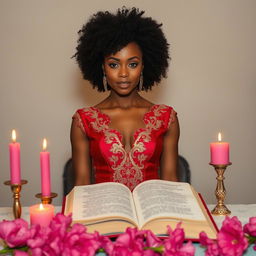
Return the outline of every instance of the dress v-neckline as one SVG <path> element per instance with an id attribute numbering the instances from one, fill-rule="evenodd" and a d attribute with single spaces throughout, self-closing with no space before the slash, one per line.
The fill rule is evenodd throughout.
<path id="1" fill-rule="evenodd" d="M 131 146 L 129 150 L 126 150 L 123 140 L 124 136 L 123 135 L 118 129 L 110 127 L 109 124 L 111 124 L 111 119 L 109 115 L 101 111 L 99 108 L 95 107 L 90 107 L 91 109 L 95 110 L 100 114 L 106 118 L 107 122 L 107 124 L 106 125 L 108 130 L 113 132 L 117 135 L 119 142 L 122 146 L 122 147 L 127 154 L 131 154 L 130 153 L 133 149 L 138 138 L 139 138 L 139 134 L 147 129 L 147 124 L 146 119 L 147 115 L 149 115 L 158 104 L 153 104 L 149 109 L 149 110 L 144 113 L 143 116 L 142 120 L 144 125 L 144 127 L 138 128 L 134 131 L 132 135 L 133 141 Z"/>

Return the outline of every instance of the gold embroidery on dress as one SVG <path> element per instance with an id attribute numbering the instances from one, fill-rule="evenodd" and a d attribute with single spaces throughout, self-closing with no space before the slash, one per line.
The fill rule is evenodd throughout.
<path id="1" fill-rule="evenodd" d="M 174 119 L 176 115 L 176 113 L 173 109 L 170 114 L 169 120 L 167 128 L 169 129 L 171 124 L 173 123 L 175 119 Z"/>
<path id="2" fill-rule="evenodd" d="M 79 115 L 77 111 L 73 116 L 74 117 L 72 117 L 75 123 L 75 125 L 81 129 L 82 129 L 83 132 L 85 132 L 84 126 L 81 119 L 80 115 Z"/>
<path id="3" fill-rule="evenodd" d="M 162 115 L 160 114 L 166 111 L 166 105 L 154 105 L 151 109 L 154 114 L 147 119 L 144 119 L 145 123 L 145 128 L 139 129 L 139 132 L 130 151 L 128 153 L 125 149 L 119 137 L 114 131 L 119 132 L 109 128 L 108 123 L 109 125 L 110 120 L 106 114 L 107 120 L 99 116 L 100 111 L 95 108 L 87 108 L 83 110 L 92 116 L 90 117 L 94 120 L 90 122 L 90 123 L 95 131 L 104 133 L 104 139 L 107 144 L 111 144 L 110 152 L 113 152 L 112 156 L 108 159 L 114 172 L 113 175 L 113 181 L 125 184 L 132 190 L 135 186 L 143 180 L 143 176 L 144 162 L 147 157 L 143 152 L 145 151 L 145 147 L 144 143 L 147 143 L 151 141 L 151 132 L 160 128 L 163 121 L 157 118 Z M 150 111 L 145 114 L 152 112 Z"/>

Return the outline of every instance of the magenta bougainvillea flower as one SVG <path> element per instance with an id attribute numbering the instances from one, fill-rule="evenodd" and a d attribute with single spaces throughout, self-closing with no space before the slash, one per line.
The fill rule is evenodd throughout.
<path id="1" fill-rule="evenodd" d="M 114 246 L 112 254 L 113 256 L 124 255 L 132 255 L 136 256 L 143 255 L 143 253 L 144 243 L 143 245 L 145 231 L 140 231 L 139 232 L 137 228 L 127 228 L 126 232 L 120 235 L 119 236 L 116 240 L 114 244 Z"/>
<path id="2" fill-rule="evenodd" d="M 61 214 L 57 214 L 51 223 L 49 227 L 45 228 L 41 228 L 38 226 L 31 227 L 34 228 L 33 237 L 30 238 L 27 243 L 30 249 L 32 255 L 38 256 L 43 255 L 47 255 L 51 256 L 58 255 L 83 255 L 93 256 L 100 247 L 100 243 L 97 238 L 96 234 L 91 234 L 86 232 L 86 228 L 81 224 L 75 224 L 70 228 L 71 221 L 72 221 L 70 216 L 65 216 Z"/>
<path id="3" fill-rule="evenodd" d="M 143 232 L 145 232 L 144 234 L 146 238 L 145 245 L 147 247 L 160 247 L 162 244 L 162 240 L 155 235 L 151 230 L 146 230 Z"/>
<path id="4" fill-rule="evenodd" d="M 18 250 L 15 250 L 14 252 L 14 256 L 29 256 L 29 254 L 27 252 Z"/>
<path id="5" fill-rule="evenodd" d="M 20 247 L 26 245 L 27 241 L 30 236 L 30 233 L 28 228 L 28 224 L 25 220 L 21 219 L 17 219 L 12 221 L 8 221 L 4 220 L 5 221 L 0 222 L 0 239 L 4 240 L 9 247 Z"/>
<path id="6" fill-rule="evenodd" d="M 92 233 L 88 233 L 85 226 L 78 224 L 71 225 L 72 221 L 71 215 L 67 216 L 59 213 L 53 219 L 48 227 L 41 227 L 38 225 L 29 226 L 27 222 L 21 219 L 0 222 L 0 239 L 4 240 L 5 247 L 1 251 L 1 253 L 12 253 L 18 256 L 26 256 L 30 255 L 37 256 L 85 255 L 92 256 L 101 251 L 110 256 L 192 256 L 195 254 L 195 248 L 191 241 L 185 243 L 185 234 L 180 222 L 173 231 L 168 225 L 167 229 L 168 237 L 164 239 L 157 238 L 150 230 L 139 230 L 136 228 L 129 228 L 122 234 L 117 237 L 116 241 L 112 241 L 107 237 L 101 235 L 97 232 Z M 200 233 L 200 242 L 202 246 L 206 247 L 205 256 L 241 256 L 248 246 L 248 244 L 256 243 L 256 217 L 252 217 L 243 229 L 240 221 L 235 217 L 229 218 L 227 216 L 218 234 L 216 240 L 209 239 L 204 231 Z"/>
<path id="7" fill-rule="evenodd" d="M 195 253 L 195 248 L 190 240 L 186 245 L 184 242 L 185 238 L 185 234 L 183 229 L 181 227 L 181 223 L 179 223 L 173 231 L 169 225 L 167 228 L 169 236 L 169 237 L 164 240 L 164 251 L 163 255 L 166 256 L 193 256 Z"/>
<path id="8" fill-rule="evenodd" d="M 111 255 L 113 251 L 114 246 L 112 241 L 111 241 L 109 237 L 103 236 L 101 235 L 97 232 L 95 232 L 95 236 L 96 240 L 100 243 L 100 248 L 101 248 L 108 254 L 106 255 Z"/>
<path id="9" fill-rule="evenodd" d="M 256 217 L 252 217 L 250 218 L 249 219 L 249 223 L 245 224 L 244 228 L 244 232 L 250 235 L 251 236 L 255 236 L 256 238 Z"/>
<path id="10" fill-rule="evenodd" d="M 255 244 L 253 248 L 256 252 L 256 217 L 252 217 L 249 219 L 249 223 L 245 224 L 244 229 L 244 231 L 247 235 L 247 237 L 250 243 L 253 244 L 253 243 Z"/>
<path id="11" fill-rule="evenodd" d="M 96 253 L 99 248 L 100 250 L 100 243 L 97 239 L 97 237 L 94 232 L 94 234 L 87 233 L 81 230 L 80 231 L 78 227 L 76 227 L 76 229 L 69 232 L 67 234 L 63 242 L 63 247 L 62 253 L 65 255 L 83 255 L 94 256 Z M 74 225 L 78 225 L 82 226 L 83 225 L 77 224 Z"/>
<path id="12" fill-rule="evenodd" d="M 234 216 L 234 217 L 230 218 L 227 216 L 223 222 L 222 226 L 217 236 L 219 248 L 220 248 L 220 251 L 223 256 L 231 256 L 235 255 L 238 256 L 243 255 L 243 252 L 247 249 L 248 245 L 248 241 L 244 235 L 242 225 L 238 218 Z"/>
<path id="13" fill-rule="evenodd" d="M 219 247 L 216 241 L 212 240 L 213 239 L 208 238 L 207 234 L 205 232 L 201 232 L 199 236 L 199 240 L 201 245 L 207 248 L 205 252 L 205 256 L 220 256 L 220 252 Z"/>

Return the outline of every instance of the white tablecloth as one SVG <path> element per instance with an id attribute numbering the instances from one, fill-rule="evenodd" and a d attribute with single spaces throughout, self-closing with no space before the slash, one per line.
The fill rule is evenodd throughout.
<path id="1" fill-rule="evenodd" d="M 237 216 L 240 221 L 241 221 L 243 225 L 248 222 L 250 217 L 255 216 L 256 216 L 256 204 L 231 204 L 233 205 L 226 204 L 227 208 L 231 211 L 231 213 L 230 217 L 235 216 Z M 218 227 L 220 228 L 224 219 L 225 219 L 225 216 L 218 216 L 212 215 Z M 208 205 L 209 211 L 211 211 L 215 206 L 216 205 Z"/>
<path id="2" fill-rule="evenodd" d="M 242 223 L 243 225 L 248 222 L 249 218 L 249 217 L 256 216 L 256 204 L 234 204 L 230 205 L 226 205 L 231 212 L 231 216 L 237 216 Z M 10 207 L 0 207 L 0 221 L 4 219 L 9 220 L 13 219 L 12 208 Z M 29 207 L 23 207 L 22 210 L 22 216 L 20 216 L 29 222 Z M 214 216 L 213 214 L 213 219 L 214 219 L 218 227 L 220 228 L 224 219 L 225 219 L 225 216 Z M 61 206 L 55 206 L 55 213 L 60 212 L 61 212 Z M 215 205 L 208 205 L 209 211 L 213 209 Z"/>

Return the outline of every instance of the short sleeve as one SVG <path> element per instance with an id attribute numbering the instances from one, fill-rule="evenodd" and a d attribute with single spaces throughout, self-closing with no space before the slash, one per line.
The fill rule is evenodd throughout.
<path id="1" fill-rule="evenodd" d="M 77 127 L 78 127 L 85 133 L 84 125 L 83 125 L 81 117 L 79 113 L 79 111 L 76 111 L 74 115 L 72 117 L 73 121 Z"/>
<path id="2" fill-rule="evenodd" d="M 174 123 L 176 119 L 177 113 L 173 108 L 170 108 L 170 111 L 168 124 L 167 128 L 169 129 L 172 123 Z"/>

